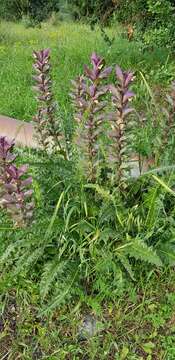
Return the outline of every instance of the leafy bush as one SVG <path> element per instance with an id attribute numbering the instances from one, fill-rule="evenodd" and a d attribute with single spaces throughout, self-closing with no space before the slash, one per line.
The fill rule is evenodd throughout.
<path id="1" fill-rule="evenodd" d="M 147 4 L 146 0 L 142 1 L 144 0 L 119 0 L 119 1 L 117 4 L 117 8 L 115 14 L 114 14 L 117 19 L 117 20 L 128 23 L 136 22 L 140 22 L 142 20 L 144 26 L 145 20 L 147 23 L 147 17 L 145 16 L 147 13 Z"/>
<path id="2" fill-rule="evenodd" d="M 55 0 L 5 0 L 1 0 L 0 7 L 0 14 L 1 18 L 3 18 L 7 20 L 16 20 L 20 19 L 25 15 L 26 15 L 30 18 L 35 20 L 36 23 L 48 18 L 52 11 L 58 11 L 59 9 L 59 1 Z"/>
<path id="3" fill-rule="evenodd" d="M 174 25 L 174 16 L 173 11 L 174 9 L 170 0 L 162 0 L 158 1 L 150 0 L 123 1 L 119 1 L 117 10 L 115 14 L 117 20 L 122 21 L 126 23 L 132 24 L 136 26 L 135 37 L 142 37 L 142 39 L 146 45 L 148 45 L 151 47 L 156 45 L 161 46 L 168 46 L 172 48 L 174 47 L 174 37 L 173 33 Z M 141 36 L 138 36 L 137 30 L 139 30 Z"/>
<path id="4" fill-rule="evenodd" d="M 21 20 L 22 25 L 27 29 L 29 28 L 40 27 L 40 23 L 39 23 L 34 19 L 30 16 L 28 15 L 22 15 Z"/>
<path id="5" fill-rule="evenodd" d="M 172 13 L 173 9 L 172 5 L 171 7 L 171 2 L 168 0 L 161 0 L 157 1 L 151 0 L 147 0 L 148 12 L 152 13 L 151 14 L 155 19 L 155 21 L 160 22 L 166 23 L 167 19 L 168 20 Z"/>
<path id="6" fill-rule="evenodd" d="M 29 1 L 27 0 L 1 0 L 0 7 L 0 17 L 3 18 L 7 20 L 15 20 L 20 19 L 23 14 L 23 13 L 27 13 L 29 4 Z"/>
<path id="7" fill-rule="evenodd" d="M 38 22 L 40 22 L 44 20 L 44 19 L 48 19 L 48 18 L 51 14 L 54 11 L 58 12 L 59 10 L 59 1 L 57 0 L 30 0 L 29 6 L 28 9 L 28 13 L 32 19 L 34 19 Z"/>
<path id="8" fill-rule="evenodd" d="M 149 46 L 153 45 L 155 46 L 157 45 L 161 47 L 166 43 L 167 39 L 170 39 L 170 30 L 166 27 L 161 27 L 159 28 L 155 28 L 147 30 L 144 34 L 143 37 L 145 45 L 149 45 Z M 169 44 L 169 41 L 168 42 Z"/>

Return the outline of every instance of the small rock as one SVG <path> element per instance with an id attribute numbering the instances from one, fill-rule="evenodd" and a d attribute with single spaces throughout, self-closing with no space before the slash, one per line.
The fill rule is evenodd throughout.
<path id="1" fill-rule="evenodd" d="M 88 314 L 88 315 L 85 316 L 82 321 L 82 324 L 80 325 L 79 332 L 78 337 L 79 335 L 80 340 L 85 340 L 89 338 L 90 337 L 92 337 L 97 334 L 98 330 L 97 323 L 97 321 L 93 315 Z"/>

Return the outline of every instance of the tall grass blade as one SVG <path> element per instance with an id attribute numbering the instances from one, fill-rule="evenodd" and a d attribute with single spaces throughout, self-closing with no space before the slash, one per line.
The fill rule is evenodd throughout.
<path id="1" fill-rule="evenodd" d="M 139 72 L 144 83 L 150 97 L 152 101 L 152 102 L 154 105 L 157 111 L 159 110 L 157 106 L 157 104 L 152 90 L 151 89 L 151 88 L 148 83 L 142 72 L 141 71 Z"/>
<path id="2" fill-rule="evenodd" d="M 60 196 L 56 206 L 52 217 L 49 225 L 44 238 L 46 241 L 49 238 L 52 232 L 52 230 L 57 214 L 61 205 L 62 200 L 64 196 L 64 191 L 63 191 Z"/>
<path id="3" fill-rule="evenodd" d="M 171 195 L 175 197 L 175 192 L 161 179 L 154 175 L 152 175 L 152 176 L 156 182 L 158 182 L 166 191 L 167 192 L 171 194 Z"/>

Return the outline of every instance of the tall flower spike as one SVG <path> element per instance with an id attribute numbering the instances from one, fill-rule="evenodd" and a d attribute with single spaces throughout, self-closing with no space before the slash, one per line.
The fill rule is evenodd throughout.
<path id="1" fill-rule="evenodd" d="M 61 145 L 61 142 L 63 138 L 61 131 L 59 122 L 56 119 L 56 105 L 53 98 L 52 87 L 52 83 L 50 75 L 50 49 L 45 49 L 40 51 L 34 51 L 33 54 L 35 61 L 33 66 L 37 74 L 33 77 L 36 83 L 35 89 L 37 93 L 37 98 L 38 106 L 37 113 L 34 119 L 36 122 L 36 128 L 39 142 L 41 147 L 48 151 L 53 151 L 57 150 L 64 155 L 65 155 Z"/>
<path id="2" fill-rule="evenodd" d="M 102 84 L 103 80 L 107 78 L 111 72 L 111 67 L 104 68 L 105 63 L 104 59 L 97 55 L 98 54 L 93 53 L 91 57 L 92 70 L 86 64 L 84 67 L 84 76 L 78 77 L 73 83 L 74 88 L 72 94 L 73 102 L 75 106 L 77 111 L 75 117 L 79 125 L 77 128 L 77 141 L 82 151 L 84 158 L 84 164 L 86 168 L 87 172 L 88 179 L 93 182 L 96 181 L 97 174 L 97 170 L 99 166 L 99 144 L 100 136 L 102 132 L 102 124 L 105 117 L 104 112 L 107 103 L 104 99 L 104 95 L 108 92 L 108 87 Z"/>
<path id="3" fill-rule="evenodd" d="M 114 168 L 116 181 L 120 188 L 125 187 L 125 183 L 129 169 L 128 168 L 129 155 L 128 140 L 128 133 L 130 122 L 128 116 L 133 110 L 129 105 L 129 101 L 134 97 L 134 93 L 128 89 L 133 79 L 133 73 L 129 71 L 127 72 L 123 71 L 118 65 L 115 70 L 117 82 L 116 86 L 112 85 L 108 86 L 112 96 L 113 111 L 108 115 L 110 122 L 111 126 L 111 130 L 109 136 L 111 139 L 110 150 L 110 163 L 112 163 L 112 167 Z"/>
<path id="4" fill-rule="evenodd" d="M 14 146 L 14 142 L 9 140 L 5 137 L 0 137 L 0 186 L 1 190 L 0 195 L 0 205 L 7 210 L 7 211 L 11 216 L 16 226 L 20 227 L 24 226 L 28 223 L 31 218 L 33 214 L 34 203 L 30 199 L 33 193 L 32 189 L 28 188 L 32 183 L 32 177 L 23 178 L 27 171 L 27 165 L 24 165 L 19 168 L 16 167 L 13 163 L 16 157 L 12 152 Z"/>

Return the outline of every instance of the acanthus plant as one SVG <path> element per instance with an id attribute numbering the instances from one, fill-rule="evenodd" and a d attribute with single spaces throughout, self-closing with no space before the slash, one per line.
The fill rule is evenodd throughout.
<path id="1" fill-rule="evenodd" d="M 26 178 L 25 174 L 26 175 L 28 167 L 27 165 L 23 165 L 18 168 L 14 163 L 15 158 L 16 160 L 16 155 L 13 154 L 14 142 L 5 137 L 0 137 L 0 200 L 0 204 L 11 216 L 14 222 L 15 226 L 20 227 L 26 226 L 32 218 L 33 213 L 34 203 L 31 199 L 33 191 L 30 187 L 32 183 L 32 176 Z"/>
<path id="2" fill-rule="evenodd" d="M 130 155 L 129 142 L 130 140 L 129 131 L 133 120 L 130 121 L 129 114 L 133 112 L 134 108 L 130 107 L 129 102 L 134 96 L 134 94 L 129 88 L 133 80 L 134 76 L 133 72 L 128 71 L 124 71 L 118 66 L 116 66 L 115 71 L 116 78 L 117 82 L 116 85 L 111 84 L 109 87 L 110 92 L 112 95 L 112 105 L 113 109 L 108 115 L 108 117 L 111 127 L 109 134 L 111 141 L 109 153 L 110 153 L 109 159 L 112 166 L 114 170 L 115 179 L 115 183 L 121 188 L 125 188 L 127 176 L 129 171 L 130 171 L 129 167 Z"/>
<path id="3" fill-rule="evenodd" d="M 108 102 L 103 99 L 108 90 L 108 86 L 103 84 L 103 80 L 108 78 L 108 77 L 111 72 L 112 68 L 110 67 L 105 68 L 105 60 L 102 58 L 93 52 L 91 58 L 92 70 L 86 64 L 84 67 L 84 75 L 79 77 L 74 81 L 72 82 L 73 88 L 71 96 L 77 111 L 74 119 L 78 122 L 77 133 L 77 140 L 81 150 L 85 157 L 84 163 L 87 169 L 87 176 L 90 181 L 95 182 L 97 177 L 97 170 L 99 167 L 99 142 L 103 127 L 103 123 L 105 119 L 105 109 Z"/>
<path id="4" fill-rule="evenodd" d="M 61 154 L 66 158 L 64 147 L 62 143 L 64 137 L 62 133 L 60 124 L 56 117 L 56 104 L 54 100 L 52 89 L 52 82 L 50 74 L 51 67 L 50 64 L 50 49 L 46 49 L 39 51 L 34 51 L 33 54 L 35 61 L 33 66 L 37 74 L 33 77 L 36 83 L 34 88 L 37 92 L 37 97 L 38 107 L 36 116 L 33 118 L 36 123 L 36 129 L 40 146 L 48 152 L 58 151 Z"/>

